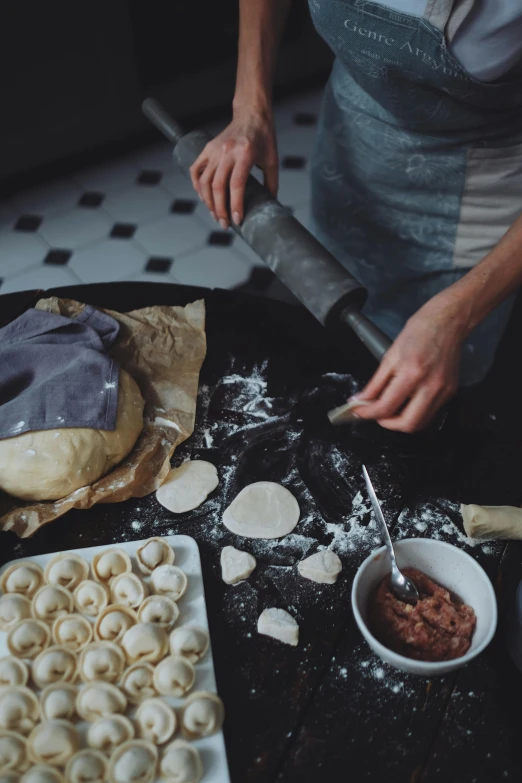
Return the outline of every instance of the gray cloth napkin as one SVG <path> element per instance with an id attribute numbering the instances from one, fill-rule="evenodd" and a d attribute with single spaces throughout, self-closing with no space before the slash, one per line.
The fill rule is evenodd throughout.
<path id="1" fill-rule="evenodd" d="M 18 318 L 0 330 L 0 439 L 7 438 L 29 431 L 71 427 L 83 427 L 114 431 L 117 412 L 119 373 L 119 364 L 106 353 L 118 336 L 119 326 L 116 320 L 90 306 L 86 306 L 83 312 L 74 319 L 30 308 Z"/>

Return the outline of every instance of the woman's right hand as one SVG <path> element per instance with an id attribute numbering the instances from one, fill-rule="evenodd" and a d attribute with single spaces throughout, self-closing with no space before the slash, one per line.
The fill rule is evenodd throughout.
<path id="1" fill-rule="evenodd" d="M 201 200 L 205 202 L 213 217 L 220 222 L 223 229 L 228 228 L 230 219 L 227 209 L 228 195 L 230 199 L 230 212 L 234 223 L 238 224 L 242 222 L 244 211 L 244 196 L 247 179 L 253 166 L 257 166 L 264 172 L 264 184 L 273 195 L 277 196 L 278 182 L 278 159 L 275 128 L 272 116 L 263 116 L 249 110 L 236 110 L 232 121 L 223 132 L 209 142 L 190 169 L 192 183 Z"/>

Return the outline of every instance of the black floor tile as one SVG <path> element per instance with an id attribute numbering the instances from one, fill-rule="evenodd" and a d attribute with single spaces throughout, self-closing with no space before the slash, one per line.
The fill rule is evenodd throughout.
<path id="1" fill-rule="evenodd" d="M 193 200 L 183 199 L 176 199 L 171 206 L 171 212 L 177 214 L 191 214 L 196 210 L 197 202 Z"/>
<path id="2" fill-rule="evenodd" d="M 145 185 L 150 186 L 159 184 L 163 176 L 163 172 L 159 171 L 146 170 L 141 172 L 136 181 L 140 185 Z"/>
<path id="3" fill-rule="evenodd" d="M 285 156 L 282 161 L 282 168 L 287 169 L 303 169 L 306 165 L 306 158 L 301 156 Z"/>
<path id="4" fill-rule="evenodd" d="M 216 246 L 230 246 L 234 239 L 234 234 L 224 231 L 213 231 L 208 238 L 208 244 Z"/>
<path id="5" fill-rule="evenodd" d="M 128 239 L 132 238 L 137 228 L 136 224 L 120 223 L 115 223 L 109 235 L 114 238 L 124 239 Z"/>
<path id="6" fill-rule="evenodd" d="M 102 193 L 96 192 L 87 192 L 81 196 L 78 202 L 79 206 L 95 208 L 100 206 L 104 200 L 106 196 Z"/>
<path id="7" fill-rule="evenodd" d="M 42 217 L 34 215 L 22 215 L 17 221 L 14 226 L 14 230 L 22 232 L 33 232 L 37 231 L 43 221 Z"/>
<path id="8" fill-rule="evenodd" d="M 46 256 L 44 260 L 44 264 L 62 266 L 67 264 L 72 254 L 72 251 L 64 249 L 51 249 Z"/>
<path id="9" fill-rule="evenodd" d="M 168 273 L 172 265 L 173 261 L 171 258 L 163 257 L 150 257 L 146 265 L 145 271 L 149 272 L 162 273 Z"/>
<path id="10" fill-rule="evenodd" d="M 316 124 L 318 117 L 316 113 L 308 112 L 299 112 L 294 115 L 293 120 L 294 124 L 305 126 L 312 126 Z"/>

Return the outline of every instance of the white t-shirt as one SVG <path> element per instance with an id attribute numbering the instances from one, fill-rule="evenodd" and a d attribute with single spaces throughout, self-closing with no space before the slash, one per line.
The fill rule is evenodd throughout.
<path id="1" fill-rule="evenodd" d="M 475 0 L 472 9 L 460 26 L 449 46 L 452 53 L 470 75 L 481 81 L 488 82 L 499 78 L 522 60 L 522 0 Z M 426 7 L 426 0 L 387 0 L 381 4 L 401 12 L 416 16 L 422 16 Z"/>

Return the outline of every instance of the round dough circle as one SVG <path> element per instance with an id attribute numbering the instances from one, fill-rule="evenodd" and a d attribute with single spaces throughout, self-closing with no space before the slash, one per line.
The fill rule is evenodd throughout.
<path id="1" fill-rule="evenodd" d="M 116 425 L 114 431 L 85 428 L 68 428 L 27 432 L 12 438 L 0 440 L 0 488 L 9 494 L 25 500 L 55 500 L 62 498 L 80 488 L 90 485 L 107 473 L 130 453 L 142 430 L 144 400 L 136 383 L 125 370 L 120 369 Z"/>
<path id="2" fill-rule="evenodd" d="M 218 486 L 219 480 L 215 466 L 208 462 L 200 460 L 193 460 L 184 463 L 170 472 L 164 483 L 156 492 L 156 497 L 159 503 L 173 513 L 182 513 L 196 509 L 203 503 L 211 492 Z"/>
<path id="3" fill-rule="evenodd" d="M 288 489 L 279 484 L 273 482 L 261 481 L 246 486 L 228 507 L 223 514 L 223 523 L 231 532 L 244 537 L 265 539 L 280 538 L 292 532 L 299 521 L 300 511 L 297 501 Z"/>

